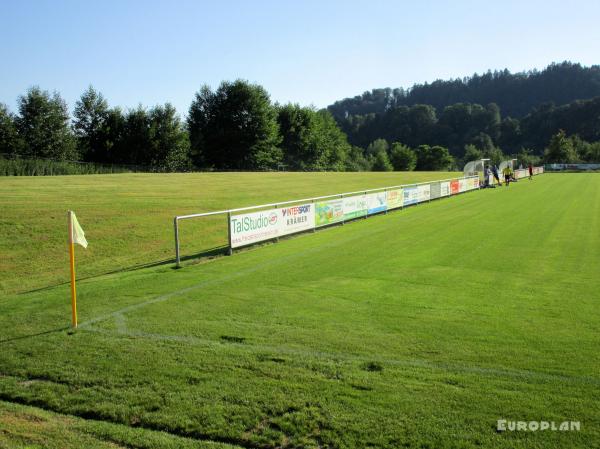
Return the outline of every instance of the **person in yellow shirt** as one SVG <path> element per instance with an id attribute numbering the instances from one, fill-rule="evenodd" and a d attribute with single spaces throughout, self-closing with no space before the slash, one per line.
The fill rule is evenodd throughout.
<path id="1" fill-rule="evenodd" d="M 513 174 L 512 169 L 509 167 L 511 166 L 507 166 L 502 170 L 505 180 L 506 184 L 504 185 L 509 186 L 509 184 Z"/>

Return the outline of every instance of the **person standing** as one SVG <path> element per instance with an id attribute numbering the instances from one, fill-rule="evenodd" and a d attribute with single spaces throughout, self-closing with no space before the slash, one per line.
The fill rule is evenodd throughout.
<path id="1" fill-rule="evenodd" d="M 492 172 L 493 176 L 496 181 L 497 185 L 500 186 L 501 184 L 499 179 L 498 168 L 496 165 L 492 165 Z"/>
<path id="2" fill-rule="evenodd" d="M 484 188 L 490 187 L 489 182 L 490 171 L 489 166 L 486 165 L 484 169 Z"/>
<path id="3" fill-rule="evenodd" d="M 512 175 L 512 171 L 510 167 L 510 166 L 507 165 L 503 170 L 503 174 L 505 179 L 505 186 L 509 187 L 510 180 Z"/>
<path id="4" fill-rule="evenodd" d="M 528 167 L 529 173 L 529 179 L 530 181 L 533 180 L 533 167 L 532 163 L 529 163 Z"/>

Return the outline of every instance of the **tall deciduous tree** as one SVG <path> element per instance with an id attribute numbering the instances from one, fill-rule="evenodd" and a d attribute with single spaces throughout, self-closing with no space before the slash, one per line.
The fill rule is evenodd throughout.
<path id="1" fill-rule="evenodd" d="M 189 139 L 186 131 L 175 109 L 170 103 L 159 105 L 147 110 L 140 105 L 124 114 L 117 108 L 107 110 L 103 125 L 100 129 L 98 139 L 102 142 L 105 149 L 103 162 L 113 162 L 125 164 L 132 164 L 144 166 L 156 171 L 177 171 L 188 170 L 191 165 L 189 157 Z"/>
<path id="2" fill-rule="evenodd" d="M 69 126 L 69 115 L 67 105 L 56 91 L 52 96 L 38 87 L 32 87 L 18 100 L 19 106 L 19 115 L 17 119 L 17 129 L 25 144 L 24 154 L 33 157 L 51 158 L 59 160 L 72 159 L 77 157 L 74 137 Z"/>
<path id="3" fill-rule="evenodd" d="M 346 160 L 345 169 L 347 171 L 370 171 L 372 166 L 372 161 L 365 157 L 364 151 L 361 147 L 351 146 Z"/>
<path id="4" fill-rule="evenodd" d="M 149 143 L 148 154 L 146 157 L 146 162 L 155 169 L 161 171 L 178 171 L 190 168 L 189 151 L 190 145 L 187 133 L 183 127 L 175 109 L 171 104 L 168 103 L 163 106 L 157 106 L 151 109 L 148 114 L 149 130 Z"/>
<path id="5" fill-rule="evenodd" d="M 465 152 L 463 160 L 464 164 L 468 163 L 469 162 L 482 159 L 483 155 L 483 152 L 476 146 L 472 144 L 469 144 L 465 145 Z"/>
<path id="6" fill-rule="evenodd" d="M 200 91 L 195 94 L 195 97 L 190 107 L 187 120 L 187 126 L 190 142 L 190 155 L 193 162 L 197 167 L 203 167 L 208 165 L 205 158 L 206 148 L 204 134 L 209 128 L 214 120 L 211 115 L 215 108 L 214 103 L 215 95 L 207 85 L 201 87 Z"/>
<path id="7" fill-rule="evenodd" d="M 345 169 L 350 149 L 346 136 L 339 128 L 336 122 L 328 111 L 316 111 L 312 108 L 302 107 L 298 105 L 289 104 L 278 108 L 278 119 L 279 127 L 282 137 L 281 147 L 283 151 L 284 162 L 291 170 L 325 170 L 340 171 Z"/>
<path id="8" fill-rule="evenodd" d="M 98 92 L 90 85 L 77 102 L 74 109 L 74 120 L 73 127 L 77 141 L 78 152 L 84 159 L 89 161 L 104 162 L 106 159 L 107 145 L 105 138 L 106 133 L 105 128 L 109 112 L 108 104 L 101 93 Z"/>
<path id="9" fill-rule="evenodd" d="M 531 164 L 535 166 L 539 165 L 541 157 L 534 155 L 532 149 L 521 148 L 519 152 L 516 156 L 518 163 L 523 165 L 525 167 Z"/>
<path id="10" fill-rule="evenodd" d="M 324 149 L 326 163 L 325 170 L 340 171 L 344 171 L 350 150 L 350 146 L 347 140 L 347 136 L 341 131 L 332 115 L 327 110 L 321 110 L 317 112 L 318 122 L 318 132 L 320 143 L 320 147 Z"/>
<path id="11" fill-rule="evenodd" d="M 367 147 L 366 151 L 367 155 L 372 156 L 374 156 L 379 153 L 383 151 L 383 152 L 387 152 L 389 150 L 389 146 L 388 142 L 384 139 L 379 138 L 370 143 Z"/>
<path id="12" fill-rule="evenodd" d="M 506 156 L 500 148 L 495 147 L 483 153 L 484 157 L 490 159 L 490 163 L 494 165 L 498 165 L 503 161 L 507 160 L 508 157 Z"/>
<path id="13" fill-rule="evenodd" d="M 23 143 L 18 134 L 14 116 L 13 116 L 5 105 L 0 103 L 0 153 L 19 154 L 23 149 Z"/>
<path id="14" fill-rule="evenodd" d="M 438 171 L 450 169 L 454 164 L 454 159 L 450 154 L 447 148 L 439 146 L 420 145 L 416 150 L 417 156 L 417 170 L 424 171 Z"/>
<path id="15" fill-rule="evenodd" d="M 128 150 L 125 143 L 125 124 L 126 120 L 121 108 L 116 108 L 108 109 L 104 125 L 101 129 L 99 138 L 104 144 L 105 154 L 95 154 L 99 162 L 118 163 L 125 163 L 129 161 Z"/>
<path id="16" fill-rule="evenodd" d="M 378 152 L 373 156 L 373 160 L 372 171 L 393 171 L 394 168 L 389 159 L 389 157 L 386 151 L 382 150 Z"/>
<path id="17" fill-rule="evenodd" d="M 302 107 L 298 105 L 289 104 L 278 108 L 278 122 L 282 138 L 281 147 L 284 153 L 283 160 L 287 167 L 292 170 L 322 170 L 327 169 L 329 148 L 323 145 L 324 140 L 320 134 L 321 130 L 320 116 L 313 109 Z"/>
<path id="18" fill-rule="evenodd" d="M 415 169 L 417 160 L 417 156 L 413 150 L 407 146 L 399 142 L 394 142 L 391 147 L 390 154 L 390 160 L 393 166 L 395 171 L 411 171 Z"/>
<path id="19" fill-rule="evenodd" d="M 139 105 L 136 109 L 129 110 L 125 115 L 122 144 L 125 151 L 122 155 L 124 158 L 123 162 L 128 164 L 149 165 L 148 150 L 151 144 L 150 137 L 150 123 L 148 113 L 143 106 Z"/>
<path id="20" fill-rule="evenodd" d="M 572 140 L 567 137 L 564 130 L 561 130 L 552 137 L 548 146 L 544 154 L 544 160 L 548 163 L 570 163 L 577 162 L 578 158 Z"/>
<path id="21" fill-rule="evenodd" d="M 483 153 L 491 152 L 495 147 L 491 138 L 487 133 L 480 132 L 475 136 L 471 140 L 471 144 L 473 145 Z M 465 149 L 466 151 L 466 146 Z"/>
<path id="22" fill-rule="evenodd" d="M 600 141 L 598 141 L 590 144 L 588 151 L 585 156 L 586 158 L 586 162 L 591 163 L 600 163 Z"/>
<path id="23" fill-rule="evenodd" d="M 242 80 L 231 82 L 223 82 L 213 94 L 207 87 L 197 93 L 189 112 L 188 127 L 192 141 L 192 146 L 195 158 L 209 166 L 226 169 L 264 169 L 276 167 L 282 158 L 282 151 L 278 146 L 281 140 L 277 120 L 277 113 L 270 101 L 269 96 L 262 86 L 254 85 Z"/>

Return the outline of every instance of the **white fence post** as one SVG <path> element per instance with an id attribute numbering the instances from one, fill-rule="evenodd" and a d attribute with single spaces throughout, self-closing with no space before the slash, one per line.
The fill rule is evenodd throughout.
<path id="1" fill-rule="evenodd" d="M 174 234 L 175 240 L 176 260 L 176 268 L 180 268 L 180 251 L 179 240 L 178 223 L 178 219 L 176 216 L 174 219 Z"/>
<path id="2" fill-rule="evenodd" d="M 229 256 L 233 255 L 232 241 L 231 226 L 231 213 L 230 210 L 227 214 L 227 218 L 228 236 L 228 249 L 227 253 Z"/>

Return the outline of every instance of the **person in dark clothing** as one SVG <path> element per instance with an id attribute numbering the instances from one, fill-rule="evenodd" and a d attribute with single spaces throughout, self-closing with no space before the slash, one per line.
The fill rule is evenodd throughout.
<path id="1" fill-rule="evenodd" d="M 533 166 L 530 162 L 528 166 L 529 174 L 529 180 L 533 180 Z"/>
<path id="2" fill-rule="evenodd" d="M 500 183 L 498 172 L 498 169 L 496 165 L 493 165 L 491 170 L 494 178 L 495 179 L 498 186 L 502 185 Z"/>

